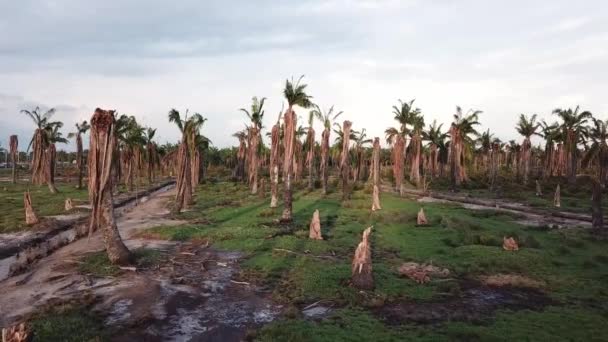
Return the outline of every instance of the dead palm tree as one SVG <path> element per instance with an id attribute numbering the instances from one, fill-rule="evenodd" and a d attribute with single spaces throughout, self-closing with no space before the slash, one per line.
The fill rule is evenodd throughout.
<path id="1" fill-rule="evenodd" d="M 32 172 L 32 183 L 36 185 L 40 185 L 46 182 L 46 175 L 45 164 L 46 151 L 49 146 L 48 135 L 48 131 L 53 129 L 54 126 L 58 124 L 58 122 L 51 122 L 50 119 L 55 113 L 55 109 L 51 108 L 42 115 L 40 107 L 36 107 L 33 111 L 21 110 L 21 112 L 29 116 L 34 122 L 36 129 L 30 142 L 27 151 L 32 146 L 33 154 L 30 168 Z M 53 187 L 49 186 L 52 193 L 57 190 Z"/>
<path id="2" fill-rule="evenodd" d="M 359 181 L 363 175 L 362 176 L 364 166 L 366 162 L 365 159 L 365 153 L 364 149 L 366 145 L 371 144 L 374 140 L 367 138 L 366 128 L 364 128 L 359 132 L 353 131 L 354 138 L 353 140 L 355 144 L 354 148 L 355 150 L 355 165 L 356 165 L 353 178 L 355 182 Z"/>
<path id="3" fill-rule="evenodd" d="M 447 132 L 442 132 L 442 128 L 443 124 L 438 125 L 435 119 L 432 124 L 428 126 L 428 130 L 422 132 L 422 140 L 427 141 L 430 152 L 430 162 L 431 176 L 436 178 L 439 174 L 438 170 L 442 172 L 444 163 L 440 163 L 440 155 L 441 151 L 440 148 L 446 149 L 446 145 L 445 142 L 448 136 Z M 445 153 L 447 156 L 447 149 Z"/>
<path id="4" fill-rule="evenodd" d="M 68 134 L 68 139 L 76 137 L 77 155 L 76 159 L 79 177 L 78 180 L 78 188 L 81 189 L 83 185 L 82 183 L 84 174 L 84 161 L 82 139 L 82 135 L 86 133 L 90 129 L 90 125 L 89 125 L 86 120 L 81 123 L 75 123 L 76 131 Z"/>
<path id="5" fill-rule="evenodd" d="M 249 183 L 251 187 L 251 193 L 256 195 L 258 187 L 258 174 L 259 164 L 258 159 L 259 145 L 261 138 L 262 121 L 263 121 L 264 112 L 263 108 L 266 97 L 260 100 L 256 97 L 253 97 L 250 111 L 243 108 L 239 110 L 244 112 L 251 121 L 251 126 L 248 127 L 249 153 Z"/>
<path id="6" fill-rule="evenodd" d="M 130 262 L 130 252 L 124 244 L 119 233 L 114 216 L 112 193 L 112 164 L 115 160 L 114 151 L 116 141 L 113 130 L 115 121 L 114 112 L 97 108 L 91 120 L 91 130 L 89 154 L 88 181 L 89 197 L 92 208 L 89 232 L 89 236 L 98 229 L 102 229 L 106 252 L 111 263 L 124 265 Z"/>
<path id="7" fill-rule="evenodd" d="M 538 115 L 534 114 L 529 117 L 521 113 L 516 128 L 517 132 L 525 138 L 522 143 L 520 161 L 520 170 L 522 170 L 523 176 L 523 182 L 524 186 L 528 184 L 528 180 L 530 171 L 531 149 L 532 147 L 530 138 L 534 135 L 539 135 L 537 131 L 540 125 L 536 121 L 537 116 Z"/>
<path id="8" fill-rule="evenodd" d="M 556 122 L 549 124 L 545 121 L 540 122 L 540 134 L 545 141 L 544 161 L 543 172 L 543 177 L 546 178 L 553 176 L 556 170 L 555 165 L 557 160 L 558 154 L 555 148 L 555 143 L 557 142 L 561 149 L 561 130 L 558 123 Z"/>
<path id="9" fill-rule="evenodd" d="M 399 124 L 398 128 L 391 127 L 385 130 L 386 142 L 393 146 L 393 175 L 395 179 L 395 185 L 397 190 L 401 190 L 401 186 L 404 176 L 404 169 L 406 138 L 410 132 L 407 126 L 414 120 L 412 119 L 420 114 L 420 109 L 413 106 L 415 99 L 408 102 L 403 102 L 401 99 L 398 106 L 393 106 L 393 111 L 394 119 Z"/>
<path id="10" fill-rule="evenodd" d="M 465 148 L 474 146 L 474 141 L 471 135 L 478 135 L 476 129 L 475 131 L 474 126 L 479 125 L 478 118 L 482 111 L 470 109 L 466 114 L 463 114 L 461 107 L 457 106 L 454 116 L 454 120 L 451 125 L 449 134 L 450 138 L 450 153 L 451 175 L 452 185 L 455 189 L 459 187 L 463 181 L 467 180 L 466 171 L 464 167 L 465 159 Z"/>
<path id="11" fill-rule="evenodd" d="M 147 166 L 148 170 L 147 171 L 148 182 L 151 186 L 154 180 L 154 169 L 158 167 L 160 163 L 159 156 L 157 150 L 157 144 L 153 140 L 156 133 L 156 129 L 149 127 L 146 130 L 144 137 L 147 155 Z"/>
<path id="12" fill-rule="evenodd" d="M 301 83 L 303 75 L 295 82 L 292 80 L 286 80 L 285 88 L 283 92 L 284 96 L 288 103 L 288 108 L 284 115 L 284 180 L 285 184 L 284 195 L 284 209 L 281 220 L 288 222 L 293 221 L 292 210 L 292 198 L 293 162 L 295 147 L 295 129 L 297 125 L 296 115 L 293 109 L 296 105 L 306 109 L 312 107 L 311 96 L 306 93 L 307 84 Z"/>
<path id="13" fill-rule="evenodd" d="M 17 180 L 17 170 L 18 148 L 18 136 L 16 135 L 11 135 L 10 138 L 9 146 L 12 164 L 12 184 L 16 184 Z"/>
<path id="14" fill-rule="evenodd" d="M 591 144 L 582 161 L 583 166 L 587 166 L 590 164 L 596 164 L 598 169 L 600 186 L 605 187 L 607 174 L 606 170 L 608 166 L 608 147 L 607 143 L 608 137 L 608 121 L 603 121 L 598 119 L 592 118 L 593 125 L 589 130 L 589 139 L 591 140 Z"/>
<path id="15" fill-rule="evenodd" d="M 422 133 L 425 124 L 424 119 L 422 115 L 418 109 L 417 112 L 413 112 L 409 120 L 409 124 L 412 126 L 410 137 L 411 135 L 410 145 L 409 145 L 412 157 L 411 160 L 410 181 L 414 183 L 418 186 L 420 186 L 420 171 L 422 143 Z"/>
<path id="16" fill-rule="evenodd" d="M 562 121 L 561 127 L 564 140 L 564 146 L 566 153 L 566 163 L 567 167 L 566 172 L 570 185 L 576 183 L 576 177 L 578 161 L 578 144 L 581 138 L 581 135 L 585 132 L 587 120 L 593 117 L 590 111 L 580 111 L 580 107 L 578 105 L 574 110 L 570 108 L 568 109 L 562 109 L 558 108 L 553 111 Z"/>
<path id="17" fill-rule="evenodd" d="M 314 154 L 315 150 L 315 132 L 313 126 L 315 115 L 315 111 L 311 110 L 309 113 L 308 119 L 307 136 L 305 144 L 307 151 L 307 156 L 306 161 L 308 168 L 308 189 L 313 191 L 314 185 L 314 166 L 315 158 Z"/>
<path id="18" fill-rule="evenodd" d="M 192 177 L 192 159 L 196 159 L 195 152 L 195 140 L 200 128 L 206 120 L 200 114 L 196 113 L 189 118 L 187 110 L 182 120 L 180 113 L 174 109 L 169 110 L 169 121 L 175 123 L 182 134 L 181 142 L 178 151 L 178 157 L 177 188 L 176 201 L 174 211 L 179 212 L 186 206 L 192 203 L 193 182 Z"/>
<path id="19" fill-rule="evenodd" d="M 330 138 L 331 128 L 335 122 L 335 121 L 343 112 L 341 111 L 334 113 L 334 106 L 332 106 L 326 111 L 322 111 L 319 106 L 315 105 L 314 114 L 318 120 L 322 122 L 324 129 L 322 134 L 321 145 L 321 161 L 320 170 L 322 182 L 322 188 L 323 194 L 327 194 L 328 186 L 327 187 L 328 179 L 328 163 L 330 143 Z"/>

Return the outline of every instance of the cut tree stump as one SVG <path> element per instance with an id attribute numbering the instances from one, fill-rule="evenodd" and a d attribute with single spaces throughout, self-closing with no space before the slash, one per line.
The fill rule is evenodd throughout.
<path id="1" fill-rule="evenodd" d="M 417 215 L 417 225 L 419 226 L 423 226 L 428 224 L 428 222 L 424 212 L 423 208 L 420 208 L 420 210 Z"/>
<path id="2" fill-rule="evenodd" d="M 74 208 L 73 203 L 71 199 L 72 198 L 66 198 L 64 207 L 65 211 L 70 211 Z"/>
<path id="3" fill-rule="evenodd" d="M 351 282 L 354 287 L 364 290 L 374 290 L 374 282 L 372 272 L 371 249 L 369 238 L 372 227 L 368 227 L 363 233 L 362 240 L 358 245 L 352 263 L 352 271 Z"/>
<path id="4" fill-rule="evenodd" d="M 510 238 L 504 237 L 503 238 L 503 249 L 507 251 L 515 251 L 519 250 L 518 244 L 513 237 L 508 237 Z"/>
<path id="5" fill-rule="evenodd" d="M 25 192 L 24 195 L 25 218 L 27 225 L 31 225 L 39 223 L 39 220 L 32 206 L 32 202 L 31 197 L 29 192 Z"/>
<path id="6" fill-rule="evenodd" d="M 317 208 L 314 213 L 310 224 L 309 233 L 309 237 L 310 239 L 319 240 L 323 240 L 323 238 L 321 232 L 321 231 L 319 211 Z"/>

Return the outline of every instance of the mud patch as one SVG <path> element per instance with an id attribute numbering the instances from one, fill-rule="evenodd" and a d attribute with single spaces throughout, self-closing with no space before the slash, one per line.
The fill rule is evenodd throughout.
<path id="1" fill-rule="evenodd" d="M 375 311 L 374 313 L 391 325 L 398 325 L 406 323 L 431 324 L 440 323 L 446 321 L 461 321 L 479 323 L 485 321 L 498 310 L 542 310 L 545 306 L 557 304 L 541 292 L 536 290 L 511 287 L 490 287 L 491 286 L 476 285 L 469 285 L 459 296 L 450 298 L 444 301 L 420 302 L 403 301 L 389 304 Z"/>
<path id="2" fill-rule="evenodd" d="M 133 341 L 137 340 L 154 341 L 240 341 L 246 338 L 248 331 L 274 320 L 282 311 L 282 306 L 273 304 L 269 293 L 252 284 L 234 279 L 238 274 L 238 263 L 241 253 L 214 250 L 203 245 L 195 245 L 185 244 L 175 250 L 166 263 L 157 269 L 144 272 L 147 281 L 139 285 L 148 289 L 155 287 L 159 290 L 151 291 L 142 289 L 146 297 L 145 301 L 136 300 L 140 291 L 132 288 L 133 295 L 121 296 L 106 304 L 105 311 L 109 313 L 106 323 L 112 330 L 117 331 L 112 340 L 117 341 Z"/>

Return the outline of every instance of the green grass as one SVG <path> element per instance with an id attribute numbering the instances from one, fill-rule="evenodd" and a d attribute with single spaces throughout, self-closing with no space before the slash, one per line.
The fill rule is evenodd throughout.
<path id="1" fill-rule="evenodd" d="M 29 229 L 25 222 L 23 193 L 29 189 L 32 200 L 32 204 L 35 211 L 39 218 L 43 216 L 57 215 L 65 213 L 64 206 L 66 197 L 78 201 L 84 201 L 88 200 L 88 194 L 86 189 L 76 189 L 74 183 L 70 184 L 58 183 L 56 185 L 60 193 L 52 194 L 46 185 L 40 186 L 29 185 L 23 183 L 14 185 L 3 181 L 0 185 L 0 213 L 0 233 L 6 233 Z"/>
<path id="2" fill-rule="evenodd" d="M 273 323 L 260 331 L 257 337 L 262 340 L 314 340 L 325 341 L 356 340 L 368 336 L 381 340 L 437 339 L 492 340 L 509 339 L 510 333 L 524 340 L 575 339 L 608 334 L 608 306 L 588 304 L 608 302 L 608 254 L 607 243 L 582 230 L 567 230 L 559 231 L 525 227 L 514 222 L 518 215 L 486 211 L 473 211 L 449 204 L 422 204 L 390 194 L 381 194 L 383 210 L 372 214 L 369 209 L 371 201 L 368 189 L 356 191 L 348 202 L 340 202 L 341 193 L 331 193 L 325 197 L 318 191 L 308 192 L 302 189 L 295 194 L 293 225 L 285 227 L 276 224 L 272 221 L 280 216 L 281 210 L 268 208 L 268 201 L 249 195 L 245 186 L 229 183 L 203 185 L 196 193 L 197 204 L 191 210 L 178 216 L 196 223 L 171 227 L 157 227 L 146 232 L 157 237 L 180 241 L 209 239 L 214 247 L 245 252 L 246 257 L 242 262 L 243 276 L 272 287 L 274 299 L 292 305 L 304 305 L 321 299 L 330 301 L 340 308 L 331 318 L 320 323 L 307 321 L 297 317 Z M 424 286 L 398 276 L 396 269 L 404 261 L 430 262 L 451 269 L 454 279 L 466 279 L 496 273 L 516 273 L 546 282 L 546 293 L 560 305 L 547 308 L 544 312 L 503 312 L 481 326 L 464 323 L 444 323 L 437 329 L 424 326 L 389 327 L 370 314 L 369 310 L 385 302 L 403 299 L 418 301 L 441 299 L 446 292 L 458 293 L 458 281 L 434 281 Z M 347 285 L 350 276 L 351 258 L 363 230 L 374 225 L 372 236 L 374 277 L 376 286 L 373 297 L 363 296 Z M 320 210 L 324 241 L 308 240 L 308 225 L 314 209 Z M 502 250 L 502 236 L 513 236 L 520 242 L 521 250 L 513 253 Z M 426 227 L 415 227 L 416 213 L 422 205 L 431 224 Z M 286 253 L 275 249 L 286 249 L 297 253 Z M 576 324 L 587 319 L 590 323 Z"/>
<path id="3" fill-rule="evenodd" d="M 28 323 L 32 332 L 32 341 L 38 341 L 42 342 L 51 341 L 79 342 L 86 341 L 103 341 L 108 340 L 108 335 L 102 321 L 88 310 L 82 306 L 64 305 L 59 305 L 51 309 L 36 315 Z"/>
<path id="4" fill-rule="evenodd" d="M 85 274 L 89 274 L 100 277 L 116 276 L 123 272 L 118 266 L 111 264 L 105 251 L 99 251 L 87 254 L 79 265 L 79 271 Z M 162 252 L 152 249 L 140 248 L 132 251 L 131 250 L 134 264 L 137 268 L 150 268 L 161 263 L 164 258 Z"/>
<path id="5" fill-rule="evenodd" d="M 531 177 L 528 185 L 524 186 L 521 180 L 516 180 L 512 176 L 499 178 L 498 186 L 498 190 L 494 191 L 490 191 L 486 179 L 477 175 L 472 175 L 470 181 L 464 184 L 457 195 L 466 196 L 470 195 L 476 198 L 488 198 L 493 199 L 498 198 L 525 204 L 535 208 L 551 211 L 565 211 L 582 214 L 591 214 L 590 208 L 591 200 L 591 185 L 587 179 L 579 179 L 575 185 L 569 185 L 566 179 L 555 177 L 546 180 L 540 179 L 542 196 L 536 196 L 536 192 L 535 179 Z M 433 180 L 430 187 L 435 191 L 449 191 L 451 187 L 449 180 L 447 178 Z M 560 208 L 553 207 L 554 194 L 558 183 L 560 187 L 561 204 Z M 608 207 L 604 206 L 604 214 L 608 216 Z M 414 187 L 410 183 L 409 187 Z"/>

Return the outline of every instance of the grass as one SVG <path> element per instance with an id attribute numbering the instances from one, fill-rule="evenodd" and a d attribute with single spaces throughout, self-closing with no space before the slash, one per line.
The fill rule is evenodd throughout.
<path id="1" fill-rule="evenodd" d="M 454 205 L 434 203 L 423 204 L 430 226 L 415 227 L 416 214 L 422 204 L 391 194 L 382 194 L 382 211 L 370 213 L 371 196 L 364 190 L 355 191 L 349 201 L 340 201 L 341 193 L 334 193 L 324 196 L 318 191 L 299 190 L 295 195 L 293 225 L 281 226 L 272 221 L 280 216 L 280 208 L 270 209 L 267 202 L 249 194 L 244 186 L 231 183 L 219 183 L 202 186 L 196 193 L 197 203 L 191 210 L 179 216 L 194 223 L 179 226 L 154 228 L 146 232 L 158 238 L 183 241 L 205 239 L 210 240 L 214 247 L 245 252 L 247 256 L 242 262 L 243 277 L 270 286 L 275 299 L 289 305 L 301 306 L 320 300 L 330 301 L 340 308 L 327 320 L 313 322 L 296 317 L 273 323 L 258 332 L 257 338 L 261 340 L 312 340 L 325 341 L 354 340 L 372 336 L 377 340 L 408 340 L 413 339 L 446 340 L 500 340 L 509 338 L 532 340 L 579 340 L 608 334 L 608 306 L 589 303 L 608 303 L 608 252 L 606 242 L 582 230 L 551 230 L 525 227 L 515 223 L 516 215 L 487 211 L 472 211 Z M 391 328 L 370 313 L 373 308 L 387 302 L 404 299 L 416 301 L 439 300 L 446 292 L 459 293 L 457 280 L 445 282 L 434 281 L 424 286 L 398 276 L 396 269 L 404 261 L 430 262 L 450 269 L 454 279 L 474 279 L 480 276 L 499 273 L 517 273 L 546 283 L 546 292 L 557 304 L 541 312 L 502 312 L 482 325 L 466 323 L 444 323 L 437 327 L 403 325 Z M 364 296 L 348 285 L 351 258 L 363 230 L 372 225 L 373 264 L 376 289 L 371 296 Z M 308 240 L 308 223 L 315 209 L 320 210 L 324 241 Z M 502 251 L 502 236 L 513 236 L 520 242 L 521 250 L 515 253 Z M 297 253 L 285 253 L 283 248 Z"/>
<path id="2" fill-rule="evenodd" d="M 35 211 L 39 218 L 43 216 L 59 215 L 65 213 L 64 206 L 66 197 L 78 201 L 88 201 L 88 194 L 86 189 L 76 189 L 74 183 L 69 184 L 63 183 L 55 183 L 60 193 L 54 194 L 51 193 L 46 185 L 37 186 L 20 183 L 15 185 L 5 182 L 0 184 L 0 218 L 0 234 L 14 232 L 29 229 L 25 222 L 25 217 L 23 201 L 23 193 L 29 189 L 32 199 L 32 203 Z"/>
<path id="3" fill-rule="evenodd" d="M 99 251 L 87 254 L 79 265 L 79 272 L 86 274 L 90 274 L 99 277 L 117 276 L 123 272 L 117 265 L 111 264 L 105 251 Z M 131 250 L 135 268 L 150 268 L 161 263 L 164 258 L 163 254 L 159 251 L 154 249 L 140 248 L 132 251 Z"/>
<path id="4" fill-rule="evenodd" d="M 498 188 L 496 191 L 490 191 L 485 176 L 475 175 L 471 175 L 471 180 L 463 185 L 458 195 L 465 196 L 469 195 L 478 198 L 500 199 L 513 201 L 525 204 L 529 206 L 550 211 L 565 211 L 582 214 L 591 214 L 590 205 L 591 184 L 585 179 L 579 179 L 575 185 L 569 185 L 566 179 L 555 177 L 539 181 L 541 185 L 542 196 L 536 196 L 535 178 L 531 177 L 528 185 L 524 186 L 520 180 L 512 179 L 512 177 L 499 177 Z M 433 180 L 430 186 L 432 190 L 439 191 L 449 191 L 451 187 L 449 180 L 445 178 Z M 555 190 L 558 184 L 560 185 L 561 206 L 557 209 L 553 204 Z M 608 207 L 604 207 L 604 214 L 608 216 Z"/>
<path id="5" fill-rule="evenodd" d="M 108 340 L 108 333 L 99 317 L 90 311 L 86 303 L 58 303 L 33 316 L 27 323 L 32 332 L 32 341 L 60 341 L 71 342 L 94 341 L 103 341 Z"/>

